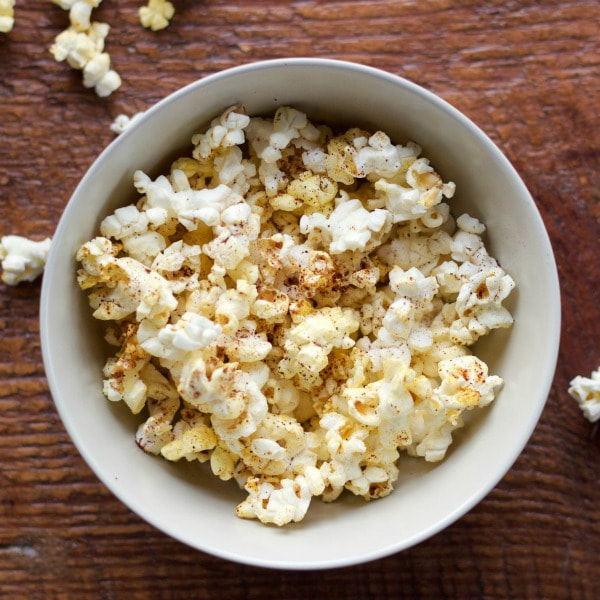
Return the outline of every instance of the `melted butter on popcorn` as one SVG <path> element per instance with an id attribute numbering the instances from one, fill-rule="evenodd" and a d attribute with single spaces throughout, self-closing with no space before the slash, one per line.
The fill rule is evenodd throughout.
<path id="1" fill-rule="evenodd" d="M 80 247 L 78 281 L 99 319 L 116 321 L 106 338 L 119 349 L 104 365 L 104 393 L 110 401 L 123 401 L 135 415 L 145 413 L 135 438 L 143 450 L 170 460 L 208 462 L 213 473 L 222 480 L 234 479 L 248 494 L 236 514 L 280 526 L 303 519 L 314 495 L 330 503 L 346 490 L 369 501 L 390 494 L 399 475 L 396 463 L 401 452 L 433 462 L 443 460 L 464 412 L 489 405 L 503 381 L 468 349 L 481 335 L 512 324 L 512 316 L 502 304 L 516 284 L 487 252 L 481 236 L 486 226 L 467 214 L 452 219 L 447 201 L 454 195 L 454 183 L 444 182 L 415 144 L 395 145 L 386 134 L 353 128 L 338 136 L 325 126 L 314 126 L 303 113 L 287 106 L 278 109 L 273 119 L 250 118 L 240 106 L 232 106 L 193 137 L 193 155 L 176 159 L 169 172 L 154 179 L 136 170 L 133 183 L 141 196 L 136 204 L 120 208 L 101 222 L 101 235 Z M 595 408 L 595 386 L 576 380 L 572 389 L 591 412 Z M 68 55 L 72 61 L 87 61 L 84 46 Z M 80 27 L 85 29 L 87 9 L 79 8 Z"/>

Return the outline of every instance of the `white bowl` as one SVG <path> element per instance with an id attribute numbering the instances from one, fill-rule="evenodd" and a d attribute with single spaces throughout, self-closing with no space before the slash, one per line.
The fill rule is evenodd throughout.
<path id="1" fill-rule="evenodd" d="M 125 504 L 154 526 L 190 546 L 233 561 L 274 568 L 309 569 L 343 566 L 379 558 L 412 546 L 446 527 L 472 508 L 497 484 L 522 451 L 540 416 L 553 378 L 559 341 L 560 305 L 557 273 L 549 240 L 538 211 L 521 179 L 497 147 L 466 117 L 438 97 L 399 77 L 357 64 L 317 59 L 292 59 L 255 63 L 224 71 L 187 86 L 156 105 L 100 155 L 76 189 L 58 225 L 45 272 L 41 302 L 41 339 L 47 376 L 58 411 L 80 453 L 104 484 Z M 497 330 L 478 345 L 477 352 L 506 383 L 492 406 L 479 412 L 469 425 L 458 433 L 445 461 L 435 466 L 407 457 L 400 460 L 401 475 L 393 494 L 369 504 L 348 494 L 332 505 L 315 500 L 303 522 L 280 529 L 237 518 L 234 508 L 244 495 L 233 482 L 221 482 L 198 463 L 172 464 L 139 451 L 133 436 L 139 417 L 132 417 L 125 406 L 112 404 L 103 397 L 101 368 L 108 352 L 102 341 L 102 325 L 92 319 L 86 296 L 75 283 L 75 250 L 98 232 L 100 220 L 117 207 L 135 199 L 131 175 L 139 168 L 156 175 L 180 151 L 191 151 L 190 136 L 228 106 L 243 102 L 251 115 L 272 113 L 279 105 L 291 105 L 305 112 L 313 119 L 386 131 L 397 142 L 416 141 L 444 178 L 457 182 L 457 196 L 451 203 L 454 214 L 466 211 L 487 223 L 489 250 L 518 283 L 508 305 L 516 320 L 511 330 Z"/>

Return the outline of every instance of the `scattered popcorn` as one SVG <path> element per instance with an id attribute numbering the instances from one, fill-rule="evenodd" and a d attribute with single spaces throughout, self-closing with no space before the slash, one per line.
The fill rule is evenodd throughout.
<path id="1" fill-rule="evenodd" d="M 0 32 L 7 33 L 11 31 L 14 25 L 14 12 L 15 0 L 0 0 Z"/>
<path id="2" fill-rule="evenodd" d="M 175 10 L 173 4 L 167 0 L 148 0 L 147 6 L 144 6 L 139 9 L 139 15 L 140 21 L 143 27 L 149 28 L 153 31 L 158 31 L 166 28 L 169 24 L 170 19 L 174 16 Z"/>
<path id="3" fill-rule="evenodd" d="M 57 36 L 54 43 L 50 48 L 51 53 L 57 62 L 66 61 L 73 69 L 83 70 L 83 82 L 85 87 L 93 87 L 97 95 L 105 98 L 121 86 L 121 79 L 117 72 L 110 68 L 111 64 L 109 53 L 104 52 L 104 43 L 110 29 L 109 24 L 97 22 L 91 22 L 91 11 L 100 4 L 101 0 L 51 0 L 62 8 L 70 11 L 71 26 Z"/>
<path id="4" fill-rule="evenodd" d="M 17 285 L 22 282 L 35 280 L 43 271 L 51 245 L 51 239 L 47 238 L 39 243 L 17 235 L 9 235 L 0 238 L 0 253 L 1 265 L 3 270 L 2 279 L 8 285 Z"/>
<path id="5" fill-rule="evenodd" d="M 593 371 L 590 378 L 580 376 L 576 376 L 570 383 L 568 392 L 573 399 L 577 401 L 586 419 L 592 422 L 600 421 L 600 367 Z"/>
<path id="6" fill-rule="evenodd" d="M 110 126 L 111 131 L 118 135 L 122 134 L 125 130 L 132 126 L 144 113 L 144 111 L 135 113 L 132 117 L 122 114 L 118 115 Z"/>
<path id="7" fill-rule="evenodd" d="M 211 471 L 223 481 L 234 479 L 249 495 L 237 508 L 238 516 L 280 526 L 304 519 L 314 495 L 329 503 L 346 491 L 370 501 L 390 494 L 400 474 L 396 464 L 401 452 L 431 462 L 443 460 L 466 411 L 490 405 L 503 381 L 468 349 L 480 336 L 513 323 L 503 303 L 516 284 L 490 255 L 480 237 L 486 226 L 468 214 L 451 217 L 447 201 L 454 196 L 455 184 L 442 181 L 416 144 L 394 145 L 386 134 L 353 128 L 337 136 L 326 126 L 314 126 L 302 112 L 281 106 L 272 119 L 249 117 L 241 106 L 229 107 L 205 131 L 192 136 L 192 156 L 177 158 L 168 172 L 153 180 L 140 170 L 134 173 L 134 185 L 141 196 L 135 204 L 119 208 L 100 223 L 101 235 L 79 248 L 78 283 L 89 295 L 95 318 L 116 321 L 105 338 L 118 349 L 104 367 L 104 393 L 109 401 L 124 402 L 134 415 L 145 413 L 134 438 L 141 449 L 168 460 L 209 462 Z M 64 44 L 64 58 L 87 70 L 88 84 L 107 66 L 100 44 L 73 30 L 70 36 L 82 35 L 80 46 Z M 596 371 L 592 380 L 574 379 L 573 389 L 590 415 L 600 418 Z M 112 126 L 121 132 L 131 121 L 121 115 Z"/>

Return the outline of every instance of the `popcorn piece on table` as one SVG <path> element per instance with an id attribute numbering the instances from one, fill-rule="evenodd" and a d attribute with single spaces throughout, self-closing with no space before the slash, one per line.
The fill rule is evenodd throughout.
<path id="1" fill-rule="evenodd" d="M 590 378 L 580 376 L 576 376 L 570 383 L 568 393 L 573 399 L 577 401 L 586 419 L 592 422 L 600 421 L 600 367 L 593 371 Z"/>
<path id="2" fill-rule="evenodd" d="M 139 15 L 140 21 L 143 27 L 149 28 L 153 31 L 158 31 L 167 27 L 175 12 L 173 4 L 167 0 L 148 0 L 147 6 L 144 6 L 139 9 Z"/>
<path id="3" fill-rule="evenodd" d="M 0 257 L 3 271 L 2 280 L 9 285 L 16 285 L 22 282 L 35 280 L 43 271 L 51 245 L 51 238 L 47 238 L 43 241 L 37 242 L 21 236 L 13 235 L 0 237 Z"/>
<path id="4" fill-rule="evenodd" d="M 111 131 L 118 135 L 122 134 L 125 130 L 132 126 L 144 113 L 146 111 L 142 111 L 136 113 L 131 117 L 125 114 L 118 115 L 110 126 Z"/>
<path id="5" fill-rule="evenodd" d="M 15 0 L 0 0 L 0 32 L 7 33 L 11 31 L 14 25 L 14 12 Z"/>
<path id="6" fill-rule="evenodd" d="M 91 17 L 92 9 L 98 7 L 103 0 L 50 0 L 64 10 L 69 10 L 69 16 L 72 28 L 77 31 L 83 32 L 89 29 L 91 25 Z"/>
<path id="7" fill-rule="evenodd" d="M 64 8 L 70 8 L 71 26 L 58 35 L 50 49 L 51 53 L 57 62 L 67 61 L 70 66 L 83 71 L 83 82 L 85 87 L 94 87 L 97 95 L 105 98 L 121 86 L 121 79 L 117 72 L 110 68 L 110 55 L 104 51 L 104 42 L 111 28 L 107 23 L 90 22 L 91 9 L 99 5 L 100 0 L 80 0 L 73 2 L 66 0 L 56 0 L 55 3 Z"/>

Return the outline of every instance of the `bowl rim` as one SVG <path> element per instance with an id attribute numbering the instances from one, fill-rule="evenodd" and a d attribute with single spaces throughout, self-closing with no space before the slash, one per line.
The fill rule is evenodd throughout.
<path id="1" fill-rule="evenodd" d="M 535 429 L 547 400 L 555 372 L 559 347 L 561 324 L 561 306 L 558 273 L 550 239 L 536 204 L 520 176 L 504 154 L 496 145 L 475 123 L 445 100 L 424 88 L 402 77 L 374 67 L 343 60 L 305 57 L 301 58 L 284 58 L 252 62 L 226 69 L 197 80 L 173 92 L 152 106 L 123 133 L 111 142 L 97 157 L 77 185 L 63 211 L 54 235 L 42 284 L 40 303 L 40 334 L 43 361 L 52 398 L 63 423 L 72 441 L 89 467 L 103 484 L 130 510 L 160 531 L 193 548 L 224 559 L 253 566 L 276 569 L 310 570 L 336 568 L 360 564 L 382 558 L 409 548 L 438 533 L 459 519 L 483 499 L 503 478 L 522 452 Z M 531 209 L 531 215 L 541 235 L 539 240 L 548 259 L 549 286 L 554 291 L 548 299 L 551 313 L 552 342 L 543 373 L 536 375 L 542 383 L 537 404 L 530 411 L 523 437 L 506 456 L 502 467 L 491 480 L 463 502 L 459 507 L 417 534 L 368 553 L 339 559 L 297 562 L 290 560 L 267 560 L 212 547 L 201 540 L 191 539 L 172 529 L 151 511 L 137 506 L 127 495 L 126 491 L 105 474 L 80 436 L 62 400 L 61 385 L 55 376 L 48 330 L 50 320 L 49 307 L 49 283 L 56 261 L 56 249 L 69 221 L 70 214 L 89 180 L 115 146 L 122 143 L 138 128 L 173 101 L 202 88 L 249 71 L 286 67 L 334 68 L 373 76 L 407 89 L 423 99 L 435 105 L 466 128 L 493 157 L 506 176 L 513 180 Z"/>

